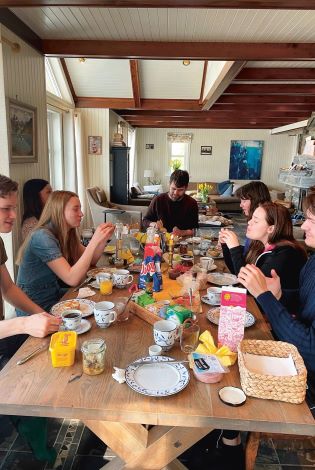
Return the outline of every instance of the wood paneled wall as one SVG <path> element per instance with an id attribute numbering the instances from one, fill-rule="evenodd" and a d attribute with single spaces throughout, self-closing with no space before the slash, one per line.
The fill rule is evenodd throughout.
<path id="1" fill-rule="evenodd" d="M 169 160 L 167 142 L 167 132 L 192 133 L 193 137 L 190 156 L 189 167 L 190 181 L 223 181 L 228 179 L 229 172 L 230 140 L 264 140 L 264 149 L 261 180 L 269 186 L 281 188 L 281 184 L 278 183 L 278 172 L 280 167 L 288 167 L 296 150 L 296 136 L 291 136 L 287 134 L 271 135 L 268 130 L 249 130 L 245 129 L 237 130 L 199 129 L 137 129 L 137 152 L 138 178 L 142 184 L 146 184 L 143 177 L 144 169 L 153 169 L 156 177 L 161 178 L 165 190 L 168 185 Z M 212 146 L 212 156 L 200 155 L 200 146 Z M 144 148 L 147 143 L 154 144 L 154 150 L 148 150 Z"/>

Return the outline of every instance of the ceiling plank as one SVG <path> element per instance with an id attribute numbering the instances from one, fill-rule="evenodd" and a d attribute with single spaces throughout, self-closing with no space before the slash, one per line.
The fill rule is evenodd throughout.
<path id="1" fill-rule="evenodd" d="M 269 80 L 306 80 L 315 80 L 315 68 L 278 68 L 243 68 L 234 80 L 236 82 L 239 80 L 251 80 L 256 81 Z"/>
<path id="2" fill-rule="evenodd" d="M 251 84 L 232 84 L 225 90 L 225 94 L 264 94 L 295 95 L 315 95 L 315 84 Z"/>
<path id="3" fill-rule="evenodd" d="M 75 106 L 87 108 L 94 107 L 98 108 L 129 109 L 135 109 L 135 104 L 133 99 L 126 98 L 90 97 L 77 97 L 77 102 Z M 201 110 L 198 100 L 187 100 L 165 99 L 141 99 L 141 109 L 156 110 Z"/>
<path id="4" fill-rule="evenodd" d="M 44 53 L 49 56 L 66 57 L 90 57 L 140 59 L 179 59 L 188 58 L 191 60 L 227 60 L 231 61 L 244 60 L 305 60 L 314 59 L 314 43 L 248 43 L 216 42 L 160 42 L 138 41 L 73 40 L 47 39 L 42 41 L 43 49 Z"/>
<path id="5" fill-rule="evenodd" d="M 286 104 L 285 105 L 279 104 L 260 104 L 254 103 L 250 104 L 248 103 L 244 105 L 238 104 L 239 105 L 231 104 L 223 105 L 217 104 L 213 105 L 212 110 L 223 110 L 225 111 L 246 110 L 249 112 L 253 112 L 258 109 L 261 112 L 265 112 L 269 110 L 274 111 L 280 111 L 288 112 L 298 110 L 300 110 L 311 113 L 314 109 L 314 105 L 310 104 L 311 105 L 305 105 L 302 107 L 298 107 L 298 108 L 294 105 L 291 106 Z"/>
<path id="6" fill-rule="evenodd" d="M 128 121 L 155 120 L 163 120 L 168 121 L 172 120 L 176 121 L 199 120 L 208 121 L 206 120 L 223 119 L 229 120 L 234 119 L 250 119 L 254 117 L 257 118 L 269 119 L 298 118 L 307 117 L 311 115 L 307 112 L 301 113 L 283 113 L 285 112 L 277 113 L 272 113 L 272 111 L 265 113 L 258 112 L 254 113 L 249 113 L 245 111 L 242 113 L 236 112 L 215 111 L 206 115 L 200 112 L 199 114 L 195 115 L 187 115 L 173 116 L 172 114 L 163 116 L 154 114 L 138 115 L 131 115 L 126 116 L 119 113 L 119 115 Z"/>
<path id="7" fill-rule="evenodd" d="M 294 9 L 299 10 L 303 9 L 308 10 L 314 9 L 315 5 L 314 0 L 90 0 L 92 1 L 83 0 L 0 0 L 0 6 L 11 7 L 29 7 L 33 6 L 42 7 L 62 6 L 83 7 L 108 7 L 131 8 L 213 8 L 218 9 L 222 8 L 235 9 Z"/>
<path id="8" fill-rule="evenodd" d="M 230 84 L 234 78 L 240 71 L 246 63 L 245 61 L 227 61 L 211 86 L 206 95 L 202 103 L 202 109 L 205 110 L 211 109 L 210 108 L 221 95 Z"/>
<path id="9" fill-rule="evenodd" d="M 170 125 L 172 124 L 166 123 L 165 124 L 161 123 L 150 124 L 144 123 L 140 124 L 138 123 L 132 127 L 158 128 L 183 128 L 188 129 L 192 128 L 209 129 L 270 129 L 274 128 L 275 124 L 274 122 L 261 123 L 257 124 L 240 123 L 236 121 L 229 123 L 230 122 L 211 124 L 197 124 L 192 122 L 188 122 L 184 124 Z M 283 125 L 290 124 L 288 123 L 284 123 Z M 283 124 L 278 124 L 279 127 Z"/>
<path id="10" fill-rule="evenodd" d="M 77 98 L 73 84 L 67 67 L 66 62 L 64 58 L 61 58 L 60 61 L 61 65 L 63 70 L 69 87 L 72 97 L 74 103 L 76 104 L 77 102 Z"/>
<path id="11" fill-rule="evenodd" d="M 138 65 L 138 60 L 133 59 L 129 61 L 130 63 L 130 69 L 132 85 L 134 102 L 135 103 L 135 107 L 140 108 L 141 108 L 140 87 L 140 83 Z"/>
<path id="12" fill-rule="evenodd" d="M 240 107 L 235 107 L 226 109 L 221 107 L 215 110 L 211 109 L 210 111 L 171 111 L 165 110 L 161 111 L 147 110 L 113 110 L 116 112 L 122 117 L 129 119 L 133 118 L 153 116 L 158 117 L 174 117 L 192 118 L 199 117 L 206 118 L 213 115 L 220 115 L 229 113 L 230 114 L 234 112 L 236 115 L 243 114 L 248 114 L 246 107 L 238 106 Z M 271 106 L 264 112 L 264 116 L 269 115 L 281 115 L 281 116 L 289 114 L 299 115 L 306 112 L 303 109 L 291 110 L 292 111 L 285 109 L 278 111 Z M 261 115 L 261 111 L 256 105 L 255 109 L 250 109 L 252 115 Z"/>

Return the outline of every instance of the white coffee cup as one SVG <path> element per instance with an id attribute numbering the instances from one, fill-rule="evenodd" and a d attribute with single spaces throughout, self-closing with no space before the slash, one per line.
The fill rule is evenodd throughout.
<path id="1" fill-rule="evenodd" d="M 159 346 L 155 344 L 156 345 L 151 345 L 149 348 L 149 355 L 152 356 L 160 356 L 162 352 L 162 350 L 161 346 Z"/>
<path id="2" fill-rule="evenodd" d="M 201 257 L 200 259 L 200 263 L 201 267 L 205 269 L 210 270 L 214 263 L 214 262 L 213 258 L 209 257 Z"/>
<path id="3" fill-rule="evenodd" d="M 161 320 L 154 323 L 153 328 L 153 332 L 155 344 L 161 347 L 163 351 L 167 351 L 172 348 L 178 336 L 178 327 L 173 321 L 167 320 Z"/>
<path id="4" fill-rule="evenodd" d="M 221 301 L 221 294 L 222 288 L 218 287 L 211 287 L 207 288 L 207 296 L 210 302 L 214 305 L 220 305 Z"/>
<path id="5" fill-rule="evenodd" d="M 128 270 L 122 269 L 117 269 L 113 274 L 113 280 L 114 286 L 118 287 L 119 288 L 123 288 L 125 287 L 133 281 L 133 277 Z"/>
<path id="6" fill-rule="evenodd" d="M 62 320 L 62 325 L 65 330 L 70 330 L 74 331 L 78 329 L 81 323 L 82 313 L 80 310 L 72 309 L 68 309 L 64 311 L 63 311 L 61 315 L 63 322 Z"/>
<path id="7" fill-rule="evenodd" d="M 99 302 L 95 304 L 94 310 L 94 314 L 95 320 L 97 324 L 100 328 L 108 328 L 117 318 L 117 314 L 115 310 L 114 311 L 115 305 L 113 302 L 106 301 L 102 301 L 104 302 Z"/>

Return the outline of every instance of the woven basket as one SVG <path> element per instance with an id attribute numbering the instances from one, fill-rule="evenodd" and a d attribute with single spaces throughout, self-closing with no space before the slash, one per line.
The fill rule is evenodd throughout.
<path id="1" fill-rule="evenodd" d="M 246 395 L 258 398 L 278 400 L 293 403 L 301 403 L 305 400 L 307 372 L 303 361 L 296 347 L 288 343 L 278 341 L 266 340 L 243 340 L 238 347 L 238 362 L 242 389 L 243 389 Z M 278 357 L 285 357 L 292 356 L 297 372 L 297 376 L 274 376 L 258 374 L 250 371 L 246 368 L 243 355 L 245 353 L 260 355 Z"/>

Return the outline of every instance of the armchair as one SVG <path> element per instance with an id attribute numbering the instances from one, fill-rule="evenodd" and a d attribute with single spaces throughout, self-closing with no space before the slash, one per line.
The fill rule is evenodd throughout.
<path id="1" fill-rule="evenodd" d="M 114 223 L 118 221 L 127 224 L 139 224 L 139 227 L 141 227 L 142 221 L 142 212 L 139 210 L 129 210 L 128 206 L 121 206 L 113 204 L 107 200 L 106 194 L 103 190 L 98 187 L 92 187 L 86 189 L 87 198 L 91 213 L 94 226 L 97 226 L 105 221 L 104 212 L 106 209 L 106 221 Z M 122 212 L 117 211 L 119 208 Z"/>

